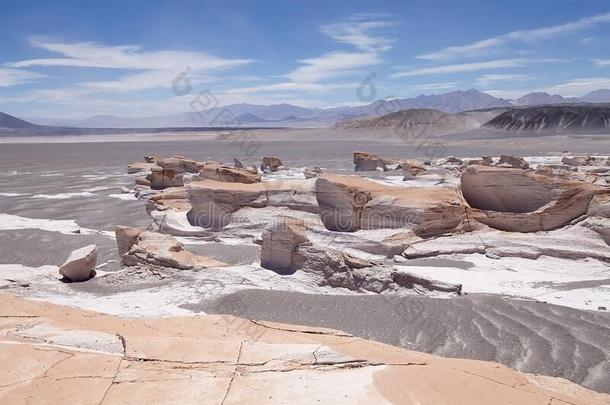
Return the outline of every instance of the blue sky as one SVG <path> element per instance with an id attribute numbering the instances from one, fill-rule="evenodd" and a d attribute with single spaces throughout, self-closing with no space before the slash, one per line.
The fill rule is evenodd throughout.
<path id="1" fill-rule="evenodd" d="M 375 98 L 404 97 L 474 88 L 502 97 L 515 98 L 534 90 L 577 97 L 597 88 L 610 88 L 610 5 L 606 0 L 418 1 L 132 1 L 102 2 L 62 1 L 0 1 L 0 110 L 24 117 L 81 118 L 96 114 L 146 116 L 188 111 L 195 95 L 206 89 L 223 105 L 238 102 L 269 104 L 285 102 L 310 107 L 356 105 L 371 101 L 358 95 L 357 89 L 363 81 L 375 84 Z M 188 95 L 172 90 L 172 82 L 183 71 L 193 87 Z"/>

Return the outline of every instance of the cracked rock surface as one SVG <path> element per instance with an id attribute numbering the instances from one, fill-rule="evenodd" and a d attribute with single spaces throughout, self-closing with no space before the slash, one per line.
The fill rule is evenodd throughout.
<path id="1" fill-rule="evenodd" d="M 454 404 L 458 403 L 533 404 L 608 404 L 610 396 L 593 392 L 561 379 L 522 374 L 495 363 L 444 358 L 397 348 L 361 339 L 334 330 L 270 323 L 217 315 L 131 320 L 44 303 L 28 301 L 8 294 L 0 294 L 0 350 L 1 368 L 0 403 L 21 403 L 25 397 L 36 403 L 73 404 L 177 403 L 184 404 L 299 403 Z"/>

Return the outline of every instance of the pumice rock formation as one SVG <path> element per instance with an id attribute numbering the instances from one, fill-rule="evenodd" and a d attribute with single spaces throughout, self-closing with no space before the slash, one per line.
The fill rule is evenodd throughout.
<path id="1" fill-rule="evenodd" d="M 120 256 L 122 264 L 129 266 L 134 266 L 138 264 L 149 264 L 185 270 L 190 270 L 196 268 L 204 268 L 225 266 L 227 264 L 202 256 L 196 255 L 184 249 L 183 245 L 173 237 L 164 234 L 125 227 L 117 227 L 115 232 Z"/>
<path id="2" fill-rule="evenodd" d="M 283 165 L 282 161 L 277 157 L 263 157 L 261 165 L 261 171 L 266 172 L 275 172 L 279 170 Z"/>
<path id="3" fill-rule="evenodd" d="M 518 169 L 478 166 L 474 165 L 467 168 L 461 176 L 462 194 L 470 206 L 469 215 L 475 220 L 497 229 L 515 232 L 526 232 L 547 231 L 561 227 L 581 216 L 585 215 L 594 196 L 608 194 L 610 190 L 606 187 L 564 178 L 549 177 Z"/>
<path id="4" fill-rule="evenodd" d="M 97 252 L 96 245 L 89 245 L 73 251 L 59 268 L 59 273 L 64 277 L 70 281 L 77 282 L 87 281 L 95 275 L 95 268 L 97 260 Z"/>

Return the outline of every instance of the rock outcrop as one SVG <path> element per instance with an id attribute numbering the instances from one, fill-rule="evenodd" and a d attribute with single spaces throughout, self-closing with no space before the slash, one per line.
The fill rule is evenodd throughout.
<path id="1" fill-rule="evenodd" d="M 292 273 L 295 269 L 295 257 L 297 248 L 308 241 L 305 231 L 306 229 L 304 221 L 295 218 L 285 217 L 280 217 L 267 226 L 262 234 L 261 257 L 261 265 L 262 267 L 282 273 Z"/>
<path id="2" fill-rule="evenodd" d="M 522 157 L 518 157 L 507 155 L 501 155 L 498 162 L 498 166 L 510 167 L 512 168 L 529 169 L 529 164 Z"/>
<path id="3" fill-rule="evenodd" d="M 208 179 L 219 181 L 237 183 L 244 183 L 248 184 L 261 182 L 261 177 L 258 172 L 243 168 L 235 167 L 228 167 L 216 162 L 207 162 L 202 166 L 198 175 L 192 179 L 194 181 Z"/>
<path id="4" fill-rule="evenodd" d="M 226 264 L 206 257 L 194 254 L 185 249 L 183 245 L 173 237 L 168 235 L 149 231 L 142 231 L 138 229 L 123 227 L 118 227 L 115 232 L 117 237 L 117 242 L 122 264 L 129 266 L 134 266 L 138 264 L 148 264 L 185 270 L 200 268 L 219 267 L 226 266 Z"/>
<path id="5" fill-rule="evenodd" d="M 283 164 L 280 158 L 276 157 L 263 157 L 261 165 L 261 171 L 266 172 L 275 172 L 279 170 L 283 165 Z"/>
<path id="6" fill-rule="evenodd" d="M 189 220 L 191 224 L 205 228 L 222 228 L 231 222 L 231 214 L 244 207 L 260 208 L 269 207 L 285 207 L 297 210 L 315 213 L 319 210 L 315 195 L 315 188 L 316 178 L 308 180 L 295 180 L 273 181 L 262 183 L 246 184 L 221 182 L 210 180 L 191 182 L 188 187 L 189 198 L 192 208 L 189 213 Z"/>
<path id="7" fill-rule="evenodd" d="M 117 317 L 0 294 L 0 343 L 3 377 L 2 401 L 6 403 L 22 403 L 26 397 L 33 403 L 74 403 L 75 399 L 88 404 L 125 403 L 208 403 L 212 404 L 265 403 L 272 404 L 303 403 L 312 398 L 324 403 L 500 404 L 520 404 L 545 405 L 552 403 L 607 405 L 609 396 L 591 391 L 562 379 L 521 373 L 496 363 L 472 360 L 444 358 L 358 338 L 339 330 L 249 320 L 227 315 L 203 315 L 184 317 L 140 319 Z"/>
<path id="8" fill-rule="evenodd" d="M 366 171 L 387 170 L 386 163 L 383 159 L 380 158 L 376 155 L 365 152 L 358 151 L 353 153 L 353 160 L 355 167 L 355 171 Z"/>
<path id="9" fill-rule="evenodd" d="M 562 227 L 578 217 L 585 215 L 594 196 L 610 193 L 608 188 L 584 182 L 574 181 L 559 177 L 552 178 L 521 169 L 475 166 L 470 166 L 462 173 L 461 182 L 463 196 L 470 206 L 469 217 L 493 228 L 514 232 L 529 232 L 544 231 Z"/>
<path id="10" fill-rule="evenodd" d="M 95 275 L 95 268 L 97 260 L 97 250 L 96 245 L 89 245 L 73 251 L 59 268 L 59 273 L 64 277 L 70 281 L 77 282 L 87 281 Z"/>
<path id="11" fill-rule="evenodd" d="M 418 234 L 427 235 L 447 232 L 460 226 L 465 218 L 465 207 L 457 191 L 449 188 L 399 187 L 386 186 L 357 176 L 322 176 L 316 181 L 316 196 L 320 209 L 320 216 L 327 229 L 335 231 L 353 232 L 362 229 L 399 228 L 406 227 L 414 228 Z"/>
<path id="12" fill-rule="evenodd" d="M 589 165 L 595 161 L 595 158 L 593 158 L 589 156 L 579 156 L 571 157 L 565 156 L 562 158 L 562 162 L 564 165 L 571 166 L 585 166 Z"/>
<path id="13" fill-rule="evenodd" d="M 170 187 L 177 187 L 184 186 L 184 177 L 185 173 L 198 173 L 204 164 L 181 156 L 174 156 L 170 158 L 156 160 L 156 166 L 151 167 L 151 172 L 146 178 L 151 182 L 150 187 L 153 189 L 164 189 Z"/>

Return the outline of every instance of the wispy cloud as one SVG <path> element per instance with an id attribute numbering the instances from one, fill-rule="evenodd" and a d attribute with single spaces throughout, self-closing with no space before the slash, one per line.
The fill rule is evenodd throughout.
<path id="1" fill-rule="evenodd" d="M 520 30 L 514 31 L 501 35 L 481 40 L 465 45 L 447 47 L 435 52 L 418 55 L 416 58 L 433 61 L 439 61 L 452 59 L 467 56 L 473 56 L 480 55 L 484 52 L 496 47 L 504 45 L 510 42 L 528 42 L 554 38 L 561 35 L 573 32 L 582 31 L 603 23 L 610 23 L 610 13 L 606 13 L 583 18 L 575 21 L 559 25 L 538 28 L 527 30 Z"/>
<path id="2" fill-rule="evenodd" d="M 593 63 L 598 66 L 610 66 L 610 59 L 597 59 L 593 60 Z"/>
<path id="3" fill-rule="evenodd" d="M 475 84 L 486 87 L 490 85 L 495 84 L 501 82 L 507 82 L 526 81 L 534 79 L 532 76 L 521 74 L 486 74 L 476 79 Z"/>
<path id="4" fill-rule="evenodd" d="M 358 86 L 353 83 L 344 82 L 355 74 L 364 75 L 362 70 L 384 63 L 383 53 L 391 48 L 392 39 L 378 34 L 378 30 L 394 25 L 392 21 L 387 20 L 388 16 L 375 14 L 357 14 L 336 23 L 320 26 L 320 31 L 336 42 L 351 46 L 356 49 L 345 51 L 331 51 L 315 57 L 298 60 L 299 66 L 284 75 L 287 80 L 283 82 L 226 90 L 225 95 L 243 95 L 300 92 L 325 93 L 341 88 Z"/>
<path id="5" fill-rule="evenodd" d="M 19 69 L 5 68 L 0 68 L 0 87 L 8 87 L 31 82 L 37 79 L 45 77 L 44 75 L 37 73 Z"/>
<path id="6" fill-rule="evenodd" d="M 390 49 L 394 39 L 377 34 L 373 32 L 377 30 L 395 25 L 394 22 L 384 19 L 370 19 L 374 17 L 381 17 L 378 15 L 369 15 L 357 14 L 349 17 L 345 20 L 334 24 L 324 25 L 320 27 L 320 31 L 327 35 L 331 38 L 338 42 L 354 46 L 359 49 L 366 52 L 383 52 Z"/>
<path id="7" fill-rule="evenodd" d="M 398 78 L 412 76 L 434 75 L 439 74 L 463 73 L 483 70 L 494 69 L 511 68 L 520 67 L 528 64 L 528 61 L 524 59 L 500 59 L 490 61 L 459 64 L 443 65 L 406 70 L 400 71 L 390 76 L 393 78 Z"/>
<path id="8" fill-rule="evenodd" d="M 610 89 L 610 78 L 599 77 L 597 78 L 577 78 L 565 83 L 556 85 L 544 90 L 553 94 L 560 94 L 564 96 L 581 96 L 592 91 L 603 89 Z"/>
<path id="9" fill-rule="evenodd" d="M 409 90 L 421 91 L 440 90 L 452 89 L 457 87 L 457 84 L 454 82 L 440 82 L 438 83 L 431 83 L 411 85 L 407 86 Z"/>
<path id="10" fill-rule="evenodd" d="M 331 52 L 319 57 L 301 60 L 300 63 L 303 65 L 289 73 L 287 77 L 293 81 L 300 82 L 312 83 L 331 78 L 344 75 L 358 69 L 383 63 L 382 57 L 375 53 L 365 53 Z"/>
<path id="11" fill-rule="evenodd" d="M 238 67 L 253 62 L 249 59 L 227 59 L 200 52 L 180 51 L 176 50 L 146 51 L 139 46 L 133 45 L 111 46 L 93 42 L 78 42 L 72 43 L 47 40 L 39 38 L 31 38 L 30 42 L 34 46 L 63 56 L 59 57 L 24 60 L 5 64 L 12 68 L 61 66 L 66 67 L 89 68 L 103 68 L 139 71 L 141 72 L 129 74 L 110 81 L 91 81 L 79 84 L 83 87 L 98 90 L 127 91 L 151 89 L 155 88 L 168 87 L 175 76 L 188 67 L 191 71 L 191 79 L 200 78 L 211 72 Z"/>

